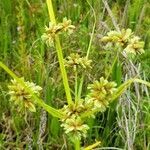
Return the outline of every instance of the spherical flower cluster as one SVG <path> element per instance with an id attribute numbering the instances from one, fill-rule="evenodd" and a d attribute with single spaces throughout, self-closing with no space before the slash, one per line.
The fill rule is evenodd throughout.
<path id="1" fill-rule="evenodd" d="M 88 99 L 94 102 L 94 108 L 92 109 L 100 109 L 98 110 L 102 112 L 105 111 L 109 104 L 111 99 L 112 94 L 116 91 L 116 83 L 114 82 L 109 82 L 105 79 L 102 77 L 101 76 L 100 81 L 96 81 L 92 84 L 89 85 L 88 88 L 90 90 L 88 96 L 87 94 L 87 99 Z"/>
<path id="2" fill-rule="evenodd" d="M 103 42 L 110 42 L 120 44 L 122 46 L 124 46 L 128 41 L 132 34 L 132 33 L 131 29 L 126 29 L 128 30 L 122 29 L 122 31 L 121 32 L 115 31 L 111 31 L 107 33 L 107 36 L 105 36 L 100 40 Z"/>
<path id="3" fill-rule="evenodd" d="M 87 69 L 91 68 L 91 64 L 92 60 L 90 60 L 86 57 L 82 57 L 78 54 L 72 53 L 73 54 L 69 54 L 71 55 L 67 57 L 65 61 L 65 65 L 68 67 L 74 68 L 73 69 L 75 72 L 77 69 L 78 68 Z"/>
<path id="4" fill-rule="evenodd" d="M 26 108 L 33 112 L 37 111 L 36 110 L 34 104 L 35 103 L 33 98 L 31 94 L 25 89 L 28 88 L 33 92 L 31 93 L 38 95 L 39 97 L 40 92 L 42 89 L 41 87 L 36 85 L 32 82 L 27 82 L 29 81 L 25 82 L 24 79 L 25 78 L 19 78 L 25 83 L 26 87 L 26 88 L 21 85 L 14 79 L 15 80 L 11 80 L 11 85 L 8 86 L 9 90 L 10 100 L 15 105 L 18 107 L 18 110 L 26 109 Z"/>
<path id="5" fill-rule="evenodd" d="M 61 125 L 64 129 L 66 134 L 70 136 L 69 137 L 81 139 L 82 137 L 86 137 L 87 130 L 89 129 L 88 125 L 84 123 L 84 122 L 81 118 L 81 114 L 82 114 L 87 111 L 92 109 L 93 107 L 93 103 L 86 102 L 85 100 L 81 99 L 79 100 L 73 104 L 71 105 L 65 105 L 62 110 L 63 114 L 64 112 L 64 117 L 61 119 L 62 123 L 62 125 Z"/>
<path id="6" fill-rule="evenodd" d="M 116 83 L 114 82 L 109 82 L 105 79 L 102 77 L 101 76 L 100 81 L 96 81 L 88 86 L 89 92 L 85 99 L 81 99 L 70 105 L 65 105 L 62 109 L 63 114 L 64 112 L 64 117 L 61 119 L 62 123 L 62 125 L 61 125 L 64 129 L 66 134 L 70 137 L 81 139 L 81 137 L 85 137 L 88 129 L 89 129 L 88 125 L 84 123 L 82 118 L 83 116 L 83 114 L 87 116 L 85 117 L 95 117 L 95 113 L 100 111 L 101 112 L 105 111 L 111 101 L 111 98 L 114 93 L 116 90 Z M 88 116 L 86 115 L 87 113 L 88 115 Z"/>
<path id="7" fill-rule="evenodd" d="M 68 32 L 66 33 L 71 34 L 75 28 L 75 26 L 71 25 L 71 20 L 67 20 L 67 18 L 64 18 L 62 23 L 60 23 L 56 24 L 56 25 L 50 22 L 48 28 L 46 25 L 45 28 L 45 32 L 41 37 L 42 39 L 48 46 L 53 47 L 54 45 L 54 40 L 57 34 L 59 34 L 63 32 Z"/>
<path id="8" fill-rule="evenodd" d="M 49 22 L 49 26 L 47 26 L 49 27 L 45 26 L 45 32 L 41 37 L 44 42 L 49 46 L 54 46 L 54 41 L 56 33 L 58 33 L 58 31 L 60 31 L 62 27 L 63 26 L 57 25 L 52 24 L 54 23 Z"/>
<path id="9" fill-rule="evenodd" d="M 136 36 L 132 38 L 129 42 L 128 46 L 124 49 L 126 52 L 127 53 L 131 53 L 135 55 L 138 54 L 144 53 L 144 48 L 143 50 L 144 44 L 144 42 L 139 40 L 141 39 L 140 38 Z"/>
<path id="10" fill-rule="evenodd" d="M 126 29 L 128 30 L 122 29 L 120 32 L 116 31 L 111 31 L 107 33 L 107 36 L 104 36 L 101 40 L 102 42 L 106 42 L 108 45 L 115 44 L 117 46 L 118 46 L 122 47 L 124 51 L 128 54 L 132 54 L 134 55 L 144 53 L 144 42 L 139 40 L 141 39 L 137 36 L 136 36 L 133 34 L 131 29 Z"/>
<path id="11" fill-rule="evenodd" d="M 71 25 L 71 20 L 67 20 L 66 16 L 64 19 L 63 17 L 63 22 L 58 24 L 59 25 L 63 26 L 62 27 L 62 31 L 64 31 L 68 33 L 69 34 L 71 34 L 75 28 L 75 26 L 73 25 Z"/>
<path id="12" fill-rule="evenodd" d="M 84 124 L 81 118 L 75 115 L 72 115 L 70 118 L 66 119 L 67 120 L 63 123 L 62 124 L 61 126 L 64 128 L 66 134 L 74 140 L 75 139 L 81 139 L 81 137 L 86 137 L 87 131 L 89 128 L 87 124 Z"/>

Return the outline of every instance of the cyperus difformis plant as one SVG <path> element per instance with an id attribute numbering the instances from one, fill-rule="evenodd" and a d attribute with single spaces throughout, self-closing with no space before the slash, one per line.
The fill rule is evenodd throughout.
<path id="1" fill-rule="evenodd" d="M 89 51 L 89 47 L 88 50 L 87 56 L 83 57 L 77 54 L 72 54 L 66 58 L 64 62 L 63 54 L 60 43 L 59 38 L 59 34 L 66 32 L 69 34 L 72 32 L 75 27 L 71 24 L 71 20 L 63 19 L 63 22 L 57 24 L 55 18 L 51 0 L 47 0 L 47 3 L 51 22 L 50 22 L 48 27 L 45 27 L 45 32 L 42 37 L 43 41 L 49 46 L 53 46 L 56 47 L 57 54 L 66 95 L 67 104 L 62 109 L 58 110 L 46 104 L 38 97 L 41 90 L 41 88 L 33 83 L 27 82 L 19 78 L 0 61 L 0 66 L 14 78 L 12 81 L 12 85 L 9 85 L 11 99 L 15 105 L 21 104 L 21 107 L 30 108 L 28 109 L 35 112 L 35 104 L 36 104 L 42 107 L 53 116 L 59 118 L 61 122 L 61 126 L 63 127 L 65 132 L 68 136 L 73 142 L 76 150 L 81 150 L 80 143 L 80 139 L 87 137 L 87 131 L 89 128 L 87 124 L 87 119 L 91 117 L 95 117 L 97 112 L 104 112 L 109 105 L 111 101 L 115 99 L 121 95 L 131 83 L 135 82 L 139 82 L 150 86 L 150 84 L 142 80 L 136 79 L 131 79 L 127 81 L 117 88 L 115 82 L 110 82 L 106 79 L 102 77 L 98 80 L 94 81 L 88 86 L 87 91 L 88 89 L 88 94 L 81 98 L 82 86 L 78 85 L 77 78 L 75 84 L 75 94 L 74 98 L 71 94 L 67 75 L 66 71 L 65 66 L 72 69 L 75 73 L 75 77 L 78 78 L 78 68 L 82 68 L 84 70 L 91 68 L 91 63 L 92 61 L 88 59 Z M 130 29 L 127 30 L 123 30 L 119 32 L 114 31 L 109 33 L 108 36 L 104 37 L 102 41 L 111 43 L 123 48 L 124 51 L 128 52 L 128 51 L 134 54 L 138 52 L 143 52 L 143 43 L 135 36 L 134 36 Z M 88 150 L 94 148 L 99 142 L 88 148 Z"/>

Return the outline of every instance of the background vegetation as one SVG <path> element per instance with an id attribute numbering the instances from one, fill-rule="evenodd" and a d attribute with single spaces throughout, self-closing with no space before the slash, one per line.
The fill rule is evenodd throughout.
<path id="1" fill-rule="evenodd" d="M 110 79 L 115 81 L 119 84 L 131 77 L 137 76 L 145 80 L 150 81 L 150 27 L 150 4 L 148 0 L 111 0 L 107 1 L 101 0 L 55 0 L 53 3 L 57 20 L 60 23 L 64 17 L 71 19 L 76 28 L 75 32 L 70 36 L 61 35 L 61 43 L 63 48 L 64 58 L 73 52 L 77 52 L 83 55 L 86 53 L 94 23 L 93 8 L 96 15 L 96 26 L 92 43 L 91 52 L 89 58 L 93 60 L 92 71 L 87 73 L 84 86 L 86 92 L 87 83 L 102 76 L 106 77 L 112 65 L 112 61 L 115 57 L 114 51 L 104 50 L 99 40 L 107 32 L 115 28 L 115 22 L 121 28 L 130 28 L 145 41 L 145 53 L 135 58 L 132 67 L 124 60 L 115 64 L 114 65 Z M 43 87 L 42 96 L 46 103 L 57 108 L 62 107 L 66 102 L 65 95 L 57 59 L 56 53 L 52 48 L 48 48 L 41 40 L 41 35 L 43 34 L 45 25 L 48 25 L 49 19 L 46 4 L 44 0 L 1 0 L 0 5 L 0 59 L 20 77 L 24 76 L 26 80 L 32 81 Z M 98 114 L 96 119 L 91 119 L 88 124 L 91 128 L 88 133 L 87 139 L 82 143 L 85 145 L 93 144 L 96 139 L 101 141 L 101 149 L 108 147 L 109 149 L 148 150 L 150 149 L 150 104 L 149 91 L 147 87 L 136 84 L 130 87 L 124 95 L 103 114 Z M 51 116 L 39 107 L 36 113 L 30 113 L 24 117 L 10 106 L 7 86 L 10 81 L 10 77 L 0 68 L 0 149 L 53 149 L 72 149 L 71 144 L 66 141 L 66 137 L 60 127 L 59 120 Z M 70 84 L 72 81 L 70 77 Z M 110 9 L 111 13 L 107 10 Z"/>

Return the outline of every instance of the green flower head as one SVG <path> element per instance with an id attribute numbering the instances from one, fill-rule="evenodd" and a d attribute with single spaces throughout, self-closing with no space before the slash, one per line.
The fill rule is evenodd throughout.
<path id="1" fill-rule="evenodd" d="M 106 106 L 107 108 L 108 106 L 109 105 L 112 94 L 116 91 L 116 83 L 114 82 L 109 82 L 105 79 L 102 77 L 101 76 L 100 81 L 94 81 L 94 83 L 89 85 L 88 88 L 90 90 L 88 96 L 87 94 L 87 99 L 88 99 L 94 102 L 94 109 L 100 109 L 101 112 L 102 110 L 102 112 L 106 110 Z"/>
<path id="2" fill-rule="evenodd" d="M 124 50 L 127 54 L 134 54 L 132 55 L 140 54 L 144 53 L 144 42 L 139 40 L 141 39 L 137 36 L 136 36 L 134 37 L 130 40 L 130 41 L 128 45 Z"/>
<path id="3" fill-rule="evenodd" d="M 123 46 L 127 43 L 130 38 L 132 34 L 132 33 L 131 29 L 126 29 L 128 30 L 122 29 L 121 32 L 115 31 L 111 31 L 107 33 L 107 36 L 105 36 L 100 40 L 103 42 L 109 43 L 110 42 L 118 44 L 122 46 Z"/>
<path id="4" fill-rule="evenodd" d="M 15 80 L 11 80 L 11 85 L 8 86 L 9 89 L 10 101 L 14 103 L 14 105 L 15 105 L 20 109 L 18 110 L 24 109 L 28 109 L 33 112 L 37 111 L 36 110 L 34 104 L 35 103 L 33 99 L 31 94 L 21 85 L 14 79 Z M 43 89 L 39 86 L 37 86 L 32 82 L 27 82 L 29 81 L 25 82 L 23 77 L 22 79 L 21 77 L 21 80 L 25 83 L 26 87 L 30 89 L 35 94 L 39 96 L 40 92 Z"/>
<path id="5" fill-rule="evenodd" d="M 84 124 L 81 118 L 75 115 L 73 115 L 69 118 L 64 122 L 63 122 L 61 126 L 64 128 L 66 134 L 72 139 L 81 139 L 82 137 L 86 137 L 87 131 L 89 128 L 87 124 Z"/>
<path id="6" fill-rule="evenodd" d="M 73 54 L 69 54 L 71 55 L 67 57 L 65 61 L 65 63 L 66 67 L 70 67 L 73 68 L 74 71 L 76 71 L 77 67 L 78 66 L 80 62 L 79 63 L 80 55 L 76 53 L 71 53 Z"/>
<path id="7" fill-rule="evenodd" d="M 118 47 L 118 46 L 122 48 L 122 51 L 125 51 L 130 56 L 131 53 L 133 57 L 134 55 L 138 54 L 140 54 L 144 53 L 144 42 L 139 40 L 141 39 L 137 36 L 136 36 L 133 34 L 131 29 L 126 29 L 128 30 L 122 29 L 121 32 L 115 31 L 111 31 L 107 33 L 107 36 L 105 36 L 100 40 L 103 42 L 107 43 L 106 46 L 107 47 L 111 47 L 113 43 L 114 44 Z"/>
<path id="8" fill-rule="evenodd" d="M 74 68 L 72 69 L 75 71 L 78 69 L 76 68 L 81 69 L 85 69 L 83 70 L 91 68 L 91 64 L 92 60 L 89 60 L 89 59 L 85 57 L 81 57 L 80 55 L 76 53 L 72 53 L 71 55 L 66 58 L 65 63 L 66 67 Z"/>
<path id="9" fill-rule="evenodd" d="M 52 47 L 54 46 L 54 42 L 56 35 L 61 33 L 66 32 L 70 34 L 72 33 L 75 28 L 75 26 L 71 25 L 71 20 L 67 20 L 67 18 L 64 18 L 62 23 L 60 23 L 56 24 L 56 25 L 50 22 L 49 21 L 49 26 L 45 26 L 45 32 L 41 37 L 41 38 L 48 46 Z"/>
<path id="10" fill-rule="evenodd" d="M 75 26 L 71 24 L 71 20 L 67 20 L 66 16 L 64 19 L 63 17 L 63 22 L 59 24 L 63 26 L 62 30 L 66 32 L 68 32 L 68 34 L 71 34 L 75 28 Z"/>
<path id="11" fill-rule="evenodd" d="M 58 33 L 62 28 L 63 27 L 59 25 L 59 26 L 54 24 L 50 22 L 49 21 L 49 26 L 45 26 L 45 32 L 41 37 L 42 39 L 48 46 L 53 47 L 54 45 L 54 40 L 57 32 Z"/>
<path id="12" fill-rule="evenodd" d="M 86 120 L 82 120 L 81 117 L 82 114 L 87 112 L 88 111 L 92 110 L 93 106 L 94 106 L 92 101 L 90 101 L 83 99 L 81 99 L 77 101 L 71 105 L 65 105 L 62 109 L 61 111 L 64 113 L 64 117 L 62 118 L 61 119 L 62 125 L 61 125 L 64 129 L 66 134 L 73 139 L 76 138 L 81 139 L 82 137 L 86 137 L 87 130 L 90 128 L 83 122 Z M 94 117 L 94 114 L 92 114 L 87 117 Z"/>

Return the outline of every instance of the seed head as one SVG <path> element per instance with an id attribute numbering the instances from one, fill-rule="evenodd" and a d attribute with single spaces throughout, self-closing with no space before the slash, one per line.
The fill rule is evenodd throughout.
<path id="1" fill-rule="evenodd" d="M 140 54 L 144 53 L 144 48 L 143 50 L 144 46 L 144 42 L 139 40 L 141 39 L 137 36 L 136 36 L 134 37 L 130 40 L 130 41 L 128 45 L 124 50 L 127 52 L 125 53 L 131 54 L 135 54 L 133 55 Z"/>
<path id="2" fill-rule="evenodd" d="M 111 31 L 107 33 L 107 36 L 105 36 L 100 40 L 103 42 L 109 43 L 110 42 L 114 43 L 119 44 L 122 46 L 123 46 L 127 43 L 130 38 L 132 34 L 132 33 L 131 29 L 126 29 L 128 30 L 122 29 L 121 32 L 115 31 Z"/>
<path id="3" fill-rule="evenodd" d="M 72 115 L 70 118 L 66 119 L 66 121 L 61 124 L 63 125 L 61 125 L 64 129 L 66 134 L 73 139 L 81 139 L 82 137 L 86 137 L 87 131 L 89 128 L 87 124 L 84 124 L 81 118 L 75 115 Z"/>
<path id="4" fill-rule="evenodd" d="M 56 25 L 50 22 L 49 25 L 50 26 L 45 26 L 45 33 L 43 33 L 43 35 L 41 37 L 42 39 L 48 46 L 53 47 L 54 45 L 54 41 L 57 34 L 62 34 L 60 33 L 67 32 L 69 34 L 71 34 L 75 28 L 75 26 L 71 25 L 71 20 L 67 20 L 67 18 L 64 18 L 62 23 L 60 23 L 56 24 Z"/>
<path id="5" fill-rule="evenodd" d="M 110 99 L 112 95 L 116 90 L 116 83 L 114 82 L 109 82 L 105 79 L 102 77 L 101 76 L 100 81 L 94 81 L 94 83 L 89 85 L 88 88 L 90 91 L 88 95 L 87 94 L 87 99 L 88 99 L 94 102 L 94 109 L 100 109 L 101 112 L 102 110 L 102 112 L 106 110 L 106 106 L 107 108 L 110 102 Z"/>
<path id="6" fill-rule="evenodd" d="M 124 51 L 128 54 L 132 54 L 133 56 L 137 54 L 141 54 L 144 53 L 144 43 L 142 40 L 141 42 L 139 37 L 134 35 L 131 30 L 132 29 L 126 29 L 128 30 L 122 29 L 121 32 L 115 31 L 111 31 L 107 33 L 107 36 L 105 36 L 100 40 L 103 42 L 107 43 L 106 46 L 109 47 L 113 45 L 111 44 L 115 44 L 117 46 L 121 47 L 123 51 Z"/>
<path id="7" fill-rule="evenodd" d="M 14 103 L 14 105 L 16 105 L 19 109 L 19 110 L 23 109 L 27 109 L 26 108 L 33 112 L 37 111 L 36 110 L 34 104 L 35 103 L 33 99 L 31 94 L 24 88 L 26 87 L 24 87 L 14 79 L 15 80 L 11 80 L 11 84 L 7 87 L 9 88 L 10 101 Z M 32 82 L 27 82 L 29 81 L 25 82 L 24 79 L 25 78 L 20 78 L 25 84 L 27 88 L 28 88 L 35 94 L 39 96 L 40 92 L 43 89 L 39 86 L 37 86 Z"/>
<path id="8" fill-rule="evenodd" d="M 74 72 L 75 71 L 80 68 L 81 69 L 85 69 L 83 70 L 91 68 L 91 64 L 92 60 L 89 60 L 89 59 L 85 57 L 81 57 L 80 55 L 76 53 L 71 53 L 73 54 L 69 54 L 71 55 L 67 57 L 65 61 L 65 65 L 68 67 L 73 68 Z"/>
<path id="9" fill-rule="evenodd" d="M 59 24 L 63 26 L 62 30 L 66 32 L 68 32 L 68 34 L 74 33 L 73 32 L 73 31 L 75 28 L 75 26 L 71 24 L 72 21 L 71 20 L 67 20 L 66 16 L 64 19 L 63 17 L 63 22 Z"/>

